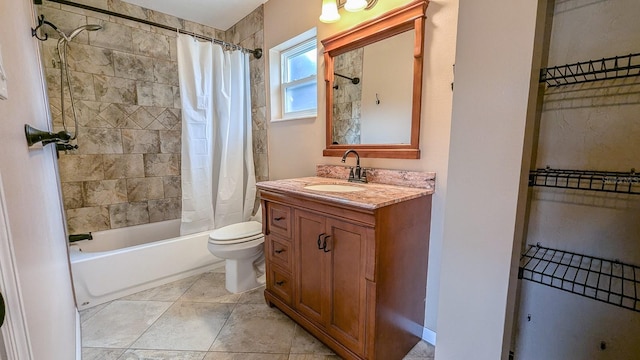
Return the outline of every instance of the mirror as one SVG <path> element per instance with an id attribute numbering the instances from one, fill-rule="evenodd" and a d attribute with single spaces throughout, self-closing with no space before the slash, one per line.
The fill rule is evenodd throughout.
<path id="1" fill-rule="evenodd" d="M 424 21 L 428 0 L 419 0 L 401 7 L 351 29 L 323 40 L 324 47 L 326 99 L 326 146 L 323 156 L 340 156 L 348 149 L 356 149 L 361 156 L 366 157 L 416 159 L 420 157 L 419 136 L 421 109 Z"/>
<path id="2" fill-rule="evenodd" d="M 413 61 L 412 51 L 414 34 L 408 31 L 383 40 L 336 56 L 334 60 L 334 68 L 332 128 L 332 144 L 411 144 L 411 115 L 412 97 Z"/>

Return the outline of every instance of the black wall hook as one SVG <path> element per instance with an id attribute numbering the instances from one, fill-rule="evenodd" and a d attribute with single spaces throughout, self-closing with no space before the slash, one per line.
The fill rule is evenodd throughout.
<path id="1" fill-rule="evenodd" d="M 36 37 L 38 40 L 42 41 L 46 41 L 48 38 L 48 34 L 45 33 L 43 37 L 42 37 L 38 34 L 38 30 L 44 25 L 47 25 L 53 28 L 54 30 L 58 31 L 58 28 L 52 23 L 46 20 L 44 15 L 42 15 L 38 17 L 38 24 L 35 29 L 31 27 L 32 37 Z"/>

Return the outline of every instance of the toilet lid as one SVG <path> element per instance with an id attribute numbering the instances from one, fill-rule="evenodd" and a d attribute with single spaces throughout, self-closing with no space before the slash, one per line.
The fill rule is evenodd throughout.
<path id="1" fill-rule="evenodd" d="M 209 236 L 210 240 L 209 241 L 213 243 L 227 243 L 229 244 L 255 240 L 263 236 L 262 231 L 262 224 L 256 221 L 249 221 L 247 222 L 243 222 L 230 225 L 212 231 Z"/>

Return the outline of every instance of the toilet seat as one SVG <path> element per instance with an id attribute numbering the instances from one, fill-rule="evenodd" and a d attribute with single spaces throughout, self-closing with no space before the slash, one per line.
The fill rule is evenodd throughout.
<path id="1" fill-rule="evenodd" d="M 247 221 L 226 226 L 215 230 L 210 233 L 208 242 L 211 244 L 226 245 L 248 242 L 261 239 L 264 235 L 262 233 L 262 224 L 256 221 Z"/>

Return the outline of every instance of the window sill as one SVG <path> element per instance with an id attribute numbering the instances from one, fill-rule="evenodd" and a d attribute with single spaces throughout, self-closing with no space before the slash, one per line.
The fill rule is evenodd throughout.
<path id="1" fill-rule="evenodd" d="M 307 115 L 303 115 L 294 117 L 278 118 L 273 118 L 269 121 L 274 122 L 281 122 L 299 120 L 313 119 L 317 118 L 317 114 L 311 114 Z"/>

